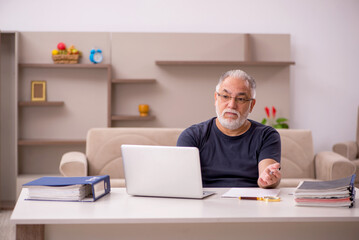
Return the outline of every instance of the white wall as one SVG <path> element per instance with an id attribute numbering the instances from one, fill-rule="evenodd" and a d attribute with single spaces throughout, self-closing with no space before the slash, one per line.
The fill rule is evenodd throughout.
<path id="1" fill-rule="evenodd" d="M 174 0 L 170 1 L 164 0 L 139 1 L 121 0 L 65 0 L 59 1 L 37 0 L 33 1 L 19 0 L 0 0 L 0 31 L 96 31 L 129 32 L 199 32 L 222 33 L 290 33 L 292 38 L 292 58 L 297 64 L 291 68 L 291 108 L 290 123 L 292 128 L 312 129 L 314 139 L 315 151 L 329 150 L 336 141 L 354 140 L 355 136 L 357 113 L 359 102 L 359 82 L 357 71 L 359 67 L 359 1 L 355 0 L 241 0 Z"/>

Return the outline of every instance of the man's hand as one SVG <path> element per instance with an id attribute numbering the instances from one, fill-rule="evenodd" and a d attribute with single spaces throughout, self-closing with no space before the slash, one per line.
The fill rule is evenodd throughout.
<path id="1" fill-rule="evenodd" d="M 273 188 L 277 186 L 280 182 L 281 178 L 280 168 L 280 164 L 271 159 L 263 159 L 259 164 L 259 177 L 257 182 L 260 187 L 263 188 Z"/>

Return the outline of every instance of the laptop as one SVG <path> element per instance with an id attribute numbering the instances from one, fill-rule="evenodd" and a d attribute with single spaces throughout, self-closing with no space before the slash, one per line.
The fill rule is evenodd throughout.
<path id="1" fill-rule="evenodd" d="M 210 195 L 214 194 L 214 192 L 204 192 L 202 186 L 202 182 L 199 153 L 198 149 L 194 147 L 154 146 L 150 145 L 121 145 L 127 193 L 130 195 L 142 196 L 163 197 L 188 198 L 194 198 L 201 199 Z"/>

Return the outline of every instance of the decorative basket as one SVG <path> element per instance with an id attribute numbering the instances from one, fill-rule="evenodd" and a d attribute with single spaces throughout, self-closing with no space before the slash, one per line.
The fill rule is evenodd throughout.
<path id="1" fill-rule="evenodd" d="M 52 58 L 55 64 L 77 64 L 79 61 L 80 54 L 70 55 L 66 55 L 60 54 L 58 55 L 52 55 Z"/>

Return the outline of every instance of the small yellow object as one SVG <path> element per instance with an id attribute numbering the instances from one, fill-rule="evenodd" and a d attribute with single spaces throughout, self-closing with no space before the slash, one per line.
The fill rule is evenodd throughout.
<path id="1" fill-rule="evenodd" d="M 144 117 L 147 116 L 148 116 L 149 109 L 149 105 L 145 104 L 141 104 L 137 107 L 139 108 L 140 116 Z"/>
<path id="2" fill-rule="evenodd" d="M 280 197 L 262 197 L 261 196 L 260 201 L 271 202 L 277 202 L 281 201 Z"/>
<path id="3" fill-rule="evenodd" d="M 55 49 L 53 50 L 52 51 L 52 55 L 58 55 L 59 53 L 59 51 Z"/>

